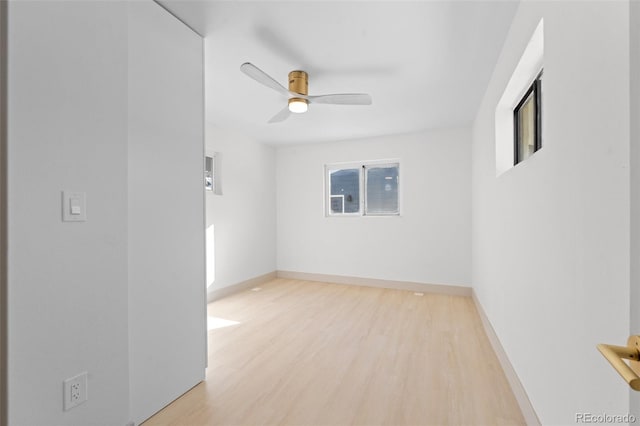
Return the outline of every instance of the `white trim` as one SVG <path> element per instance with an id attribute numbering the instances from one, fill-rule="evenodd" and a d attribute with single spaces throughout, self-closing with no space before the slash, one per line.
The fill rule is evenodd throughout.
<path id="1" fill-rule="evenodd" d="M 533 33 L 519 61 L 514 70 L 510 79 L 507 83 L 503 93 L 495 108 L 494 122 L 495 130 L 495 156 L 496 178 L 514 167 L 513 161 L 514 155 L 514 134 L 513 115 L 514 109 L 529 88 L 539 75 L 544 66 L 544 20 L 541 19 Z M 544 105 L 542 107 L 543 134 L 544 132 Z"/>
<path id="2" fill-rule="evenodd" d="M 203 264 L 205 268 L 205 280 L 202 290 L 204 292 L 202 299 L 206 303 L 203 310 L 205 327 L 204 328 L 204 343 L 203 347 L 205 364 L 204 362 L 205 371 L 209 367 L 208 346 L 209 348 L 208 329 L 207 325 L 208 320 L 207 297 L 207 253 L 207 199 L 206 194 L 208 191 L 204 190 L 202 196 L 202 200 L 203 214 L 202 219 L 203 231 Z M 206 108 L 205 94 L 203 89 L 201 99 L 201 111 L 202 115 L 201 119 L 202 141 L 202 152 L 205 157 L 205 163 L 207 154 L 206 137 L 206 118 L 205 114 Z M 205 72 L 205 41 L 202 37 L 200 46 L 201 48 L 201 87 L 204 89 L 206 85 Z M 201 175 L 204 179 L 206 164 L 202 163 L 203 167 Z"/>
<path id="3" fill-rule="evenodd" d="M 258 276 L 249 279 L 238 283 L 208 292 L 207 303 L 224 298 L 236 293 L 244 291 L 276 279 L 277 275 L 276 270 L 268 273 Z"/>
<path id="4" fill-rule="evenodd" d="M 540 426 L 541 423 L 529 398 L 524 387 L 521 382 L 503 347 L 474 291 L 472 288 L 471 295 L 477 310 L 487 337 L 496 355 L 518 404 L 527 425 L 532 426 Z"/>
<path id="5" fill-rule="evenodd" d="M 471 295 L 471 288 L 466 286 L 435 284 L 404 281 L 387 280 L 370 278 L 335 275 L 277 270 L 277 277 L 281 278 L 320 282 L 350 285 L 374 287 L 429 293 L 434 293 L 470 297 Z"/>
<path id="6" fill-rule="evenodd" d="M 8 425 L 8 309 L 8 188 L 8 132 L 7 128 L 8 112 L 8 66 L 7 62 L 8 44 L 8 2 L 0 0 L 0 425 Z"/>

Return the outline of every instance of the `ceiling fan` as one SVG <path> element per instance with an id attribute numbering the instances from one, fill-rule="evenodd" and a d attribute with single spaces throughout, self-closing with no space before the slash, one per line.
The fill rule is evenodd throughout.
<path id="1" fill-rule="evenodd" d="M 370 95 L 366 94 L 332 94 L 313 96 L 308 96 L 308 74 L 304 71 L 297 70 L 289 72 L 289 88 L 288 90 L 274 79 L 254 65 L 248 62 L 241 64 L 241 71 L 251 78 L 264 85 L 271 88 L 288 97 L 288 105 L 268 121 L 270 123 L 282 122 L 288 118 L 291 113 L 302 113 L 307 112 L 309 103 L 328 104 L 353 105 L 368 105 L 372 104 L 372 99 Z"/>

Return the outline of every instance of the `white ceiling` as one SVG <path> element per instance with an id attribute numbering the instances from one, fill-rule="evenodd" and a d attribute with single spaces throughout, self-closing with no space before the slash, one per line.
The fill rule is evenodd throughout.
<path id="1" fill-rule="evenodd" d="M 160 0 L 165 7 L 205 37 L 206 119 L 219 127 L 244 133 L 258 141 L 270 144 L 285 144 L 342 140 L 381 135 L 411 133 L 434 128 L 466 126 L 473 120 L 518 5 L 517 1 L 299 1 L 277 2 Z M 299 69 L 309 72 L 309 94 L 345 93 L 369 93 L 373 99 L 372 106 L 310 105 L 308 113 L 293 115 L 283 123 L 267 124 L 268 120 L 286 105 L 286 98 L 242 74 L 238 68 L 245 62 L 252 62 L 286 87 L 288 71 Z"/>

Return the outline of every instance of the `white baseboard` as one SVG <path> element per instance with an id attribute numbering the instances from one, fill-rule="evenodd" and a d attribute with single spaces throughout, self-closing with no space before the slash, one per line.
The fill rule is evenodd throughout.
<path id="1" fill-rule="evenodd" d="M 432 284 L 403 281 L 398 281 L 334 275 L 288 271 L 283 271 L 277 270 L 277 278 L 295 279 L 299 280 L 325 282 L 331 283 L 353 285 L 383 288 L 429 293 L 435 293 L 471 297 L 471 287 L 448 285 Z"/>
<path id="2" fill-rule="evenodd" d="M 532 426 L 540 426 L 541 423 L 516 372 L 511 363 L 503 347 L 475 293 L 472 290 L 472 297 L 483 325 L 486 334 L 491 344 L 505 374 L 507 380 L 516 399 L 527 425 Z"/>
<path id="3" fill-rule="evenodd" d="M 263 284 L 276 279 L 277 275 L 276 271 L 272 271 L 272 272 L 255 277 L 214 291 L 208 292 L 207 297 L 208 303 L 231 295 Z"/>

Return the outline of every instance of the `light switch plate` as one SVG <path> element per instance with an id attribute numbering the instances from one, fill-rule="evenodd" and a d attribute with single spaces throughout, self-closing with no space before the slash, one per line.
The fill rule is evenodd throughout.
<path id="1" fill-rule="evenodd" d="M 65 222 L 72 222 L 85 221 L 87 220 L 86 211 L 86 192 L 68 191 L 66 190 L 62 192 L 62 220 Z"/>

